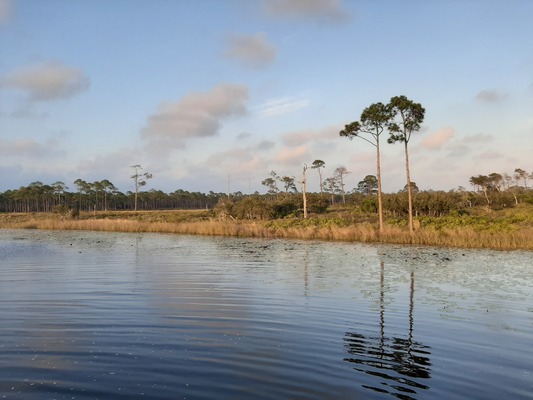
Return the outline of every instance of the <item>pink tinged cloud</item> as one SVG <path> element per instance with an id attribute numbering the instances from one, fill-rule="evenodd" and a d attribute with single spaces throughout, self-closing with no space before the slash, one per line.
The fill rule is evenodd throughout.
<path id="1" fill-rule="evenodd" d="M 288 132 L 282 136 L 282 140 L 285 145 L 294 147 L 299 146 L 303 143 L 309 143 L 314 141 L 318 142 L 318 141 L 322 142 L 331 140 L 338 141 L 338 127 L 333 127 L 329 126 L 331 127 L 326 127 L 320 130 L 309 130 Z"/>
<path id="2" fill-rule="evenodd" d="M 293 147 L 297 147 L 302 145 L 302 143 L 306 143 L 310 141 L 314 136 L 314 131 L 296 131 L 287 133 L 282 136 L 282 140 L 285 145 Z"/>
<path id="3" fill-rule="evenodd" d="M 445 145 L 455 136 L 455 131 L 451 128 L 445 128 L 438 131 L 423 139 L 421 143 L 421 147 L 430 150 L 439 150 Z"/>
<path id="4" fill-rule="evenodd" d="M 303 164 L 305 161 L 310 162 L 311 157 L 309 153 L 308 145 L 301 145 L 294 148 L 283 149 L 277 154 L 276 159 L 277 162 L 288 165 L 292 165 Z"/>
<path id="5" fill-rule="evenodd" d="M 276 58 L 276 49 L 268 40 L 265 33 L 258 33 L 251 35 L 243 35 L 230 37 L 227 42 L 227 48 L 224 54 L 225 57 L 236 61 L 247 67 L 254 68 L 263 68 L 273 63 Z"/>
<path id="6" fill-rule="evenodd" d="M 183 147 L 186 139 L 209 137 L 217 135 L 223 120 L 230 117 L 246 114 L 246 102 L 248 98 L 248 89 L 245 85 L 231 84 L 222 84 L 215 87 L 210 92 L 194 93 L 185 96 L 180 101 L 161 103 L 158 107 L 156 113 L 148 117 L 147 124 L 142 131 L 142 137 L 153 144 L 162 141 L 162 145 L 176 148 Z"/>
<path id="7" fill-rule="evenodd" d="M 208 157 L 206 161 L 207 165 L 219 171 L 222 169 L 227 173 L 238 174 L 248 174 L 264 167 L 262 158 L 249 149 L 247 148 L 234 148 L 226 151 L 213 154 Z"/>
<path id="8" fill-rule="evenodd" d="M 24 68 L 14 72 L 0 80 L 0 86 L 16 89 L 25 92 L 30 101 L 45 101 L 70 98 L 86 90 L 90 87 L 90 79 L 80 69 L 67 66 L 57 62 L 49 62 Z"/>

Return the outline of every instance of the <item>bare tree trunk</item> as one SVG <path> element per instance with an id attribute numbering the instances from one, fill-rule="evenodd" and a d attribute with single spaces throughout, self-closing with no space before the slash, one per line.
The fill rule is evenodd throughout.
<path id="1" fill-rule="evenodd" d="M 407 181 L 408 196 L 409 218 L 409 230 L 412 235 L 414 231 L 413 222 L 413 207 L 412 194 L 409 163 L 408 149 L 408 145 L 407 141 L 404 142 L 405 146 L 406 169 Z"/>
<path id="2" fill-rule="evenodd" d="M 488 208 L 489 210 L 490 208 L 490 199 L 489 199 L 486 186 L 484 186 L 482 187 L 485 198 L 487 202 Z"/>
<path id="3" fill-rule="evenodd" d="M 340 182 L 341 188 L 342 200 L 344 206 L 346 203 L 345 197 L 344 184 L 343 180 L 343 176 L 341 173 L 340 178 Z"/>
<path id="4" fill-rule="evenodd" d="M 138 205 L 138 178 L 136 175 L 135 180 L 135 197 L 134 206 L 134 210 L 137 211 Z"/>
<path id="5" fill-rule="evenodd" d="M 304 164 L 303 170 L 302 181 L 302 185 L 303 203 L 304 215 L 304 219 L 307 219 L 307 208 L 306 189 L 306 173 L 307 165 Z"/>

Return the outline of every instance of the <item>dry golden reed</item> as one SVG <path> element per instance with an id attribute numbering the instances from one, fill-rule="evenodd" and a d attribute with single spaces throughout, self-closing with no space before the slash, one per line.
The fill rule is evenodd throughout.
<path id="1" fill-rule="evenodd" d="M 300 226 L 278 227 L 262 222 L 204 220 L 200 221 L 166 222 L 121 218 L 116 216 L 112 219 L 106 218 L 96 219 L 92 218 L 69 220 L 61 219 L 54 215 L 28 214 L 15 216 L 4 216 L 0 220 L 0 228 L 15 229 L 68 230 L 84 230 L 118 232 L 142 232 L 188 234 L 218 236 L 273 238 L 357 242 L 425 245 L 468 248 L 488 248 L 504 250 L 519 249 L 533 250 L 533 228 L 529 227 L 499 232 L 477 230 L 469 226 L 441 229 L 436 229 L 429 227 L 419 227 L 412 236 L 405 227 L 386 225 L 381 236 L 376 225 L 369 223 L 357 223 L 347 226 Z"/>

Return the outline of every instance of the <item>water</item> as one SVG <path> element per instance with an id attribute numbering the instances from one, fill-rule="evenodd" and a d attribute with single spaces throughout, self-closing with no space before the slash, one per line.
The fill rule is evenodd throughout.
<path id="1" fill-rule="evenodd" d="M 277 240 L 240 239 L 148 234 L 118 234 L 79 232 L 0 231 L 0 399 L 329 399 L 533 399 L 533 257 L 531 252 L 501 252 Z"/>

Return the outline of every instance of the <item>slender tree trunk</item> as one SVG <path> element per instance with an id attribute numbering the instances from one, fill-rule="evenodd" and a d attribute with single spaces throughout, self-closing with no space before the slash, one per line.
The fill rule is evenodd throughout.
<path id="1" fill-rule="evenodd" d="M 406 141 L 404 142 L 405 146 L 406 169 L 407 181 L 408 196 L 409 218 L 409 230 L 412 235 L 414 231 L 413 222 L 413 207 L 412 194 L 409 163 L 408 148 L 408 142 Z"/>
<path id="2" fill-rule="evenodd" d="M 340 175 L 340 182 L 341 186 L 342 198 L 343 205 L 347 204 L 346 203 L 345 196 L 344 186 L 343 177 L 344 176 Z"/>
<path id="3" fill-rule="evenodd" d="M 488 196 L 487 189 L 484 185 L 483 187 L 482 187 L 485 198 L 487 202 L 488 207 L 490 210 L 490 200 Z"/>
<path id="4" fill-rule="evenodd" d="M 305 164 L 303 168 L 302 183 L 302 187 L 303 203 L 304 215 L 304 219 L 307 219 L 307 207 L 306 188 L 306 171 L 307 167 Z"/>
<path id="5" fill-rule="evenodd" d="M 320 169 L 321 168 L 318 168 L 320 184 L 320 194 L 322 198 L 323 195 L 323 186 L 322 175 Z"/>
<path id="6" fill-rule="evenodd" d="M 138 178 L 136 175 L 135 180 L 135 195 L 134 206 L 134 210 L 137 211 L 138 203 Z"/>
<path id="7" fill-rule="evenodd" d="M 377 169 L 378 191 L 378 206 L 379 224 L 379 228 L 380 234 L 383 234 L 383 217 L 382 194 L 382 188 L 381 175 L 380 156 L 380 152 L 379 137 L 376 142 L 377 154 Z"/>

